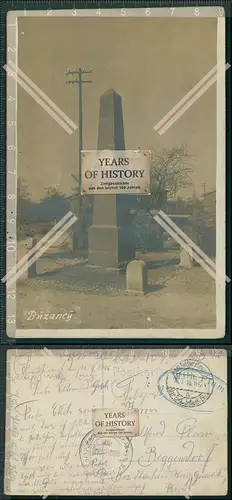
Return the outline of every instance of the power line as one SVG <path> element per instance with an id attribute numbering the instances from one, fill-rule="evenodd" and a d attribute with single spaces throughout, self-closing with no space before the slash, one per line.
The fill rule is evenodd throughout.
<path id="1" fill-rule="evenodd" d="M 66 76 L 73 75 L 78 75 L 78 78 L 71 80 L 65 80 L 66 85 L 67 84 L 78 84 L 79 86 L 79 182 L 81 182 L 82 168 L 82 158 L 81 153 L 83 146 L 83 84 L 88 83 L 92 83 L 92 81 L 88 80 L 83 80 L 82 77 L 83 74 L 88 74 L 92 73 L 92 69 L 78 68 L 80 69 L 69 69 L 65 72 Z"/>
<path id="2" fill-rule="evenodd" d="M 79 89 L 79 173 L 78 177 L 79 183 L 79 189 L 80 189 L 82 178 L 82 160 L 83 138 L 83 84 L 88 83 L 93 83 L 89 80 L 83 80 L 82 76 L 85 74 L 89 74 L 92 73 L 92 69 L 78 68 L 80 69 L 69 69 L 64 72 L 66 76 L 72 75 L 77 77 L 71 80 L 65 80 L 65 83 L 70 84 L 77 84 Z M 82 227 L 83 221 L 83 211 L 82 196 L 80 196 L 80 215 L 79 213 L 81 225 Z M 81 234 L 82 232 L 83 226 L 81 229 Z"/>

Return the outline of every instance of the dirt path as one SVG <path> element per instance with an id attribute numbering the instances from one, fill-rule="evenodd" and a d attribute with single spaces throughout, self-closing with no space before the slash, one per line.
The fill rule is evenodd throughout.
<path id="1" fill-rule="evenodd" d="M 165 268 L 154 269 L 149 272 L 149 279 L 150 285 L 155 285 L 156 290 L 142 297 L 138 296 L 127 296 L 123 290 L 117 290 L 104 293 L 99 289 L 98 293 L 84 293 L 80 283 L 66 283 L 56 278 L 50 280 L 32 279 L 25 284 L 17 283 L 17 328 L 101 328 L 105 329 L 126 328 L 215 328 L 216 314 L 215 291 L 215 282 L 202 268 L 198 267 L 182 271 L 176 265 Z M 68 322 L 67 314 L 72 315 Z M 46 267 L 45 262 L 39 264 Z M 45 318 L 44 314 L 51 316 Z M 59 314 L 64 316 L 57 318 Z"/>

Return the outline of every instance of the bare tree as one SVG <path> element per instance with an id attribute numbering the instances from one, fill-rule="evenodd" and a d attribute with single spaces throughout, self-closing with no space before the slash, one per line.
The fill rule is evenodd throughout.
<path id="1" fill-rule="evenodd" d="M 80 184 L 79 179 L 76 175 L 72 174 L 71 173 L 71 177 L 74 179 L 75 183 L 75 187 L 73 188 L 71 188 L 71 190 L 73 194 L 74 195 L 79 196 L 80 194 Z"/>
<path id="2" fill-rule="evenodd" d="M 160 152 L 152 152 L 151 165 L 151 194 L 148 196 L 142 196 L 138 198 L 138 200 L 142 208 L 149 210 L 156 208 L 166 193 L 167 199 L 175 198 L 180 189 L 187 187 L 193 183 L 190 175 L 193 170 L 191 165 L 191 161 L 194 157 L 189 153 L 186 145 L 182 145 L 182 146 L 170 149 L 165 148 Z"/>
<path id="3" fill-rule="evenodd" d="M 57 185 L 53 186 L 49 186 L 46 190 L 44 199 L 45 198 L 50 198 L 55 197 L 64 196 L 60 191 L 59 186 Z"/>
<path id="4" fill-rule="evenodd" d="M 28 185 L 25 179 L 19 176 L 17 180 L 17 215 L 19 219 L 27 219 L 30 217 L 32 210 L 33 203 L 30 198 L 30 195 L 28 191 Z"/>
<path id="5" fill-rule="evenodd" d="M 28 186 L 25 179 L 19 176 L 17 180 L 17 195 L 18 199 L 27 200 L 29 200 L 30 196 L 30 195 L 28 192 Z"/>
<path id="6" fill-rule="evenodd" d="M 193 201 L 192 208 L 192 213 L 190 219 L 189 217 L 189 222 L 197 233 L 201 235 L 205 233 L 207 227 L 208 228 L 216 227 L 216 205 L 211 207 L 212 208 L 206 207 L 204 205 L 204 200 L 200 199 L 196 199 Z"/>
<path id="7" fill-rule="evenodd" d="M 49 186 L 45 189 L 45 193 L 43 197 L 40 201 L 38 205 L 38 214 L 41 220 L 48 220 L 56 222 L 57 218 L 59 220 L 67 213 L 68 209 L 68 202 L 65 194 L 60 191 L 60 185 L 52 185 L 54 186 Z"/>

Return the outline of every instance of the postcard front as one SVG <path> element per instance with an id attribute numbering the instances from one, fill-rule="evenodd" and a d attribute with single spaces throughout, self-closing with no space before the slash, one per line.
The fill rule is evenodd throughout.
<path id="1" fill-rule="evenodd" d="M 8 48 L 13 46 L 17 38 L 17 48 L 7 51 L 7 164 L 7 272 L 3 280 L 6 284 L 7 300 L 7 336 L 21 338 L 220 338 L 225 335 L 225 298 L 226 282 L 231 279 L 225 275 L 225 75 L 229 65 L 225 59 L 225 15 L 223 7 L 180 7 L 174 8 L 104 9 L 87 11 L 82 9 L 9 11 L 8 16 Z M 87 41 L 86 32 L 94 33 Z M 54 51 L 60 55 L 54 59 Z"/>

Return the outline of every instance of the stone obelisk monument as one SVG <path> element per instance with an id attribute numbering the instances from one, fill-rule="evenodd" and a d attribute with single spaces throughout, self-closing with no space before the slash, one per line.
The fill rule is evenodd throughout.
<path id="1" fill-rule="evenodd" d="M 122 195 L 94 195 L 93 215 L 92 224 L 89 230 L 88 264 L 106 268 L 120 269 L 124 268 L 127 262 L 134 258 L 135 254 L 131 218 L 129 210 L 131 202 L 134 197 Z M 100 103 L 99 129 L 98 136 L 98 150 L 125 150 L 124 129 L 123 122 L 122 101 L 121 96 L 116 93 L 113 89 L 109 89 L 101 96 Z"/>

